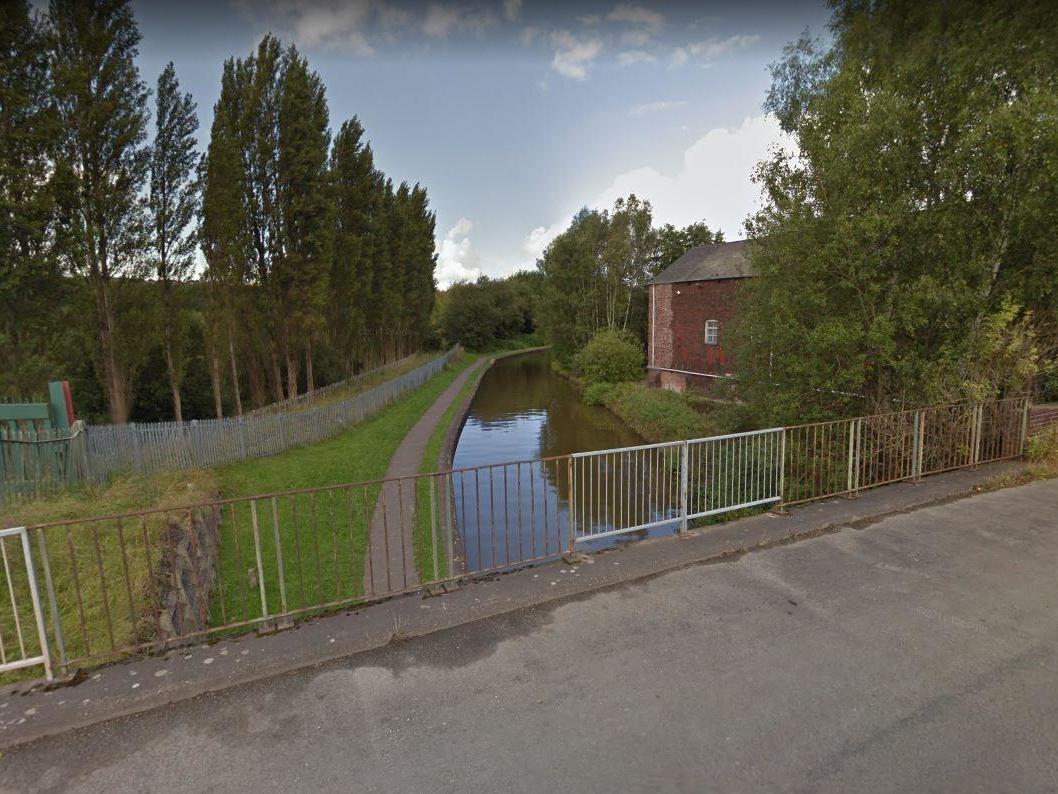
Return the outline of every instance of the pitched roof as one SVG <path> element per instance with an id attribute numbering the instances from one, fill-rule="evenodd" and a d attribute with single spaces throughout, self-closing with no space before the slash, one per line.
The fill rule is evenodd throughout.
<path id="1" fill-rule="evenodd" d="M 653 283 L 659 284 L 748 277 L 754 276 L 748 255 L 748 240 L 729 242 L 698 246 L 690 249 L 654 279 Z"/>

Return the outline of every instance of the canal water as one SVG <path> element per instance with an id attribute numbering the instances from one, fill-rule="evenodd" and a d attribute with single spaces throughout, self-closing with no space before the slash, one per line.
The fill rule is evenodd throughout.
<path id="1" fill-rule="evenodd" d="M 477 571 L 564 552 L 569 543 L 569 464 L 565 454 L 640 445 L 644 441 L 606 408 L 586 406 L 570 383 L 552 371 L 547 351 L 500 359 L 484 374 L 455 449 L 453 470 L 470 469 L 453 478 L 454 514 L 460 533 L 466 571 Z"/>

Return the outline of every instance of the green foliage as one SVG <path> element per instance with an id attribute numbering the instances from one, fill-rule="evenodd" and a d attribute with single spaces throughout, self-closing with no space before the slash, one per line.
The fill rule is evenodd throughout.
<path id="1" fill-rule="evenodd" d="M 639 380 L 643 375 L 644 367 L 644 355 L 641 343 L 632 333 L 622 330 L 604 329 L 597 332 L 574 358 L 575 371 L 589 383 L 616 383 Z"/>
<path id="2" fill-rule="evenodd" d="M 199 191 L 195 172 L 198 159 L 195 136 L 198 126 L 196 106 L 190 95 L 180 93 L 174 65 L 170 62 L 159 77 L 156 95 L 156 129 L 150 155 L 149 201 L 151 245 L 157 280 L 161 286 L 159 311 L 160 340 L 172 393 L 173 413 L 177 421 L 183 420 L 180 387 L 186 369 L 185 350 L 187 315 L 176 283 L 190 278 L 194 271 L 196 239 L 190 226 L 197 212 Z"/>
<path id="3" fill-rule="evenodd" d="M 582 394 L 583 401 L 586 405 L 593 406 L 602 406 L 607 404 L 612 398 L 614 393 L 615 385 L 611 383 L 603 382 L 595 382 L 586 385 Z"/>
<path id="4" fill-rule="evenodd" d="M 1032 373 L 1032 359 L 1053 360 L 1058 326 L 1058 114 L 1058 52 L 1051 41 L 1058 26 L 1058 8 L 1047 4 L 970 3 L 918 4 L 896 0 L 878 3 L 838 2 L 833 9 L 834 44 L 828 51 L 806 39 L 790 47 L 776 68 L 767 106 L 797 140 L 799 159 L 778 152 L 758 169 L 767 204 L 749 223 L 754 271 L 738 326 L 735 356 L 745 384 L 744 395 L 759 408 L 763 422 L 890 410 L 907 405 L 996 396 L 1021 391 Z"/>
<path id="5" fill-rule="evenodd" d="M 50 98 L 50 76 L 47 66 L 46 31 L 31 17 L 29 3 L 15 1 L 0 6 L 0 86 L 0 316 L 0 392 L 19 399 L 40 391 L 60 359 L 57 343 L 70 319 L 57 261 L 48 255 L 48 239 L 55 227 L 54 183 L 48 176 L 59 132 Z"/>
<path id="6" fill-rule="evenodd" d="M 658 442 L 702 437 L 713 432 L 705 417 L 694 410 L 681 395 L 671 391 L 651 388 L 639 383 L 622 383 L 611 387 L 604 404 L 641 436 L 649 441 Z"/>
<path id="7" fill-rule="evenodd" d="M 447 290 L 439 307 L 439 326 L 447 344 L 458 343 L 471 350 L 482 350 L 493 347 L 502 340 L 514 338 L 525 331 L 526 320 L 524 311 L 517 305 L 514 291 L 508 280 L 494 280 L 482 275 L 476 282 L 458 282 Z"/>
<path id="8" fill-rule="evenodd" d="M 128 1 L 85 4 L 76 0 L 54 0 L 48 9 L 52 44 L 52 92 L 61 134 L 54 166 L 61 219 L 56 236 L 57 249 L 67 270 L 83 278 L 95 300 L 95 326 L 98 330 L 98 369 L 101 373 L 112 421 L 123 422 L 128 418 L 135 377 L 143 358 L 139 339 L 124 332 L 119 317 L 125 310 L 118 282 L 122 277 L 135 276 L 143 258 L 147 230 L 141 191 L 147 180 L 150 151 L 144 144 L 146 138 L 148 89 L 140 77 L 135 61 L 140 36 Z"/>
<path id="9" fill-rule="evenodd" d="M 681 229 L 675 227 L 671 224 L 666 224 L 657 231 L 657 249 L 655 257 L 655 264 L 652 275 L 656 275 L 671 265 L 691 248 L 703 245 L 710 245 L 724 241 L 723 232 L 718 230 L 714 232 L 703 222 L 694 222 Z"/>
<path id="10" fill-rule="evenodd" d="M 654 276 L 693 246 L 722 241 L 722 233 L 712 231 L 702 222 L 693 223 L 682 229 L 667 225 L 659 229 L 652 228 L 652 204 L 633 195 L 618 199 L 610 211 L 583 209 L 573 218 L 569 227 L 552 241 L 536 265 L 542 283 L 536 293 L 536 316 L 559 361 L 566 366 L 597 330 L 607 328 L 629 331 L 642 338 L 646 328 L 646 286 Z"/>

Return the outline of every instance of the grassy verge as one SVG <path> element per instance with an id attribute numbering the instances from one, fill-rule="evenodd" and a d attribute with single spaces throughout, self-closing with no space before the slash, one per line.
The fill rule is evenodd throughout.
<path id="1" fill-rule="evenodd" d="M 431 504 L 431 492 L 429 478 L 421 478 L 417 486 L 417 516 L 414 554 L 421 580 L 428 581 L 447 578 L 450 573 L 443 530 L 446 518 L 439 513 L 445 503 L 440 497 L 440 489 L 447 485 L 445 478 L 434 478 L 433 499 Z M 472 375 L 463 386 L 434 429 L 427 444 L 419 470 L 423 473 L 438 472 L 441 449 L 448 431 L 469 394 L 475 387 L 478 378 Z M 435 538 L 437 546 L 437 568 L 435 576 L 434 563 L 434 550 Z"/>
<path id="2" fill-rule="evenodd" d="M 368 524 L 379 495 L 379 486 L 362 486 L 344 491 L 295 495 L 257 501 L 257 528 L 265 577 L 265 595 L 270 612 L 279 612 L 283 598 L 278 571 L 280 552 L 283 560 L 286 603 L 289 610 L 362 595 Z M 227 498 L 380 479 L 385 475 L 392 454 L 421 415 L 475 358 L 467 354 L 419 388 L 351 430 L 326 441 L 292 450 L 271 457 L 240 463 L 217 470 L 222 493 Z M 260 589 L 254 551 L 254 516 L 248 503 L 226 508 L 220 566 L 224 592 L 219 594 L 213 620 L 226 623 L 260 616 Z"/>
<path id="3" fill-rule="evenodd" d="M 1033 436 L 1029 437 L 1026 443 L 1026 466 L 1018 472 L 1000 475 L 989 480 L 981 486 L 981 490 L 992 490 L 1024 484 L 1037 480 L 1058 477 L 1058 425 L 1045 429 Z"/>
<path id="4" fill-rule="evenodd" d="M 152 574 L 158 567 L 166 516 L 158 514 L 140 518 L 71 525 L 31 531 L 30 538 L 49 636 L 54 637 L 54 627 L 48 602 L 41 541 L 43 537 L 68 657 L 75 658 L 119 649 L 153 637 L 156 589 Z M 213 473 L 205 469 L 116 478 L 109 486 L 79 488 L 43 500 L 4 509 L 0 522 L 5 526 L 21 526 L 172 507 L 216 498 L 217 486 Z M 21 656 L 17 628 L 21 629 L 27 657 L 40 652 L 21 547 L 15 537 L 2 542 L 18 606 L 18 628 L 15 622 L 15 612 L 9 608 L 0 609 L 0 632 L 9 655 Z M 39 676 L 39 667 L 1 675 L 0 682 Z M 6 571 L 0 568 L 0 603 L 7 607 L 10 601 Z"/>

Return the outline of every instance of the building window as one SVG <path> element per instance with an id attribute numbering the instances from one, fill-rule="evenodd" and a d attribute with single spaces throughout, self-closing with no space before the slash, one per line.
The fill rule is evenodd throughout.
<path id="1" fill-rule="evenodd" d="M 708 345 L 714 345 L 718 344 L 719 326 L 719 320 L 707 320 L 705 324 L 705 343 Z"/>

